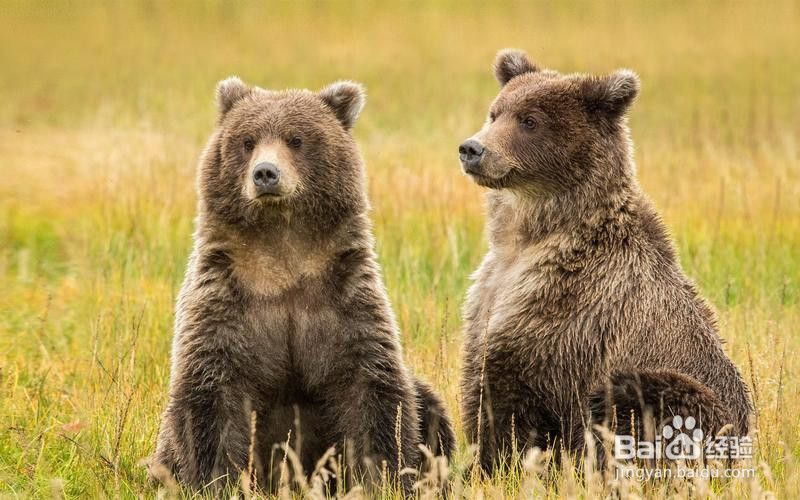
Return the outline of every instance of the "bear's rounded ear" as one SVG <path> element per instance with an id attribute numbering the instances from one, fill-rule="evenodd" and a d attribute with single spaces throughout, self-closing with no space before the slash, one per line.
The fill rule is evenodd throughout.
<path id="1" fill-rule="evenodd" d="M 494 73 L 501 86 L 505 86 L 512 78 L 525 73 L 533 73 L 538 71 L 538 67 L 530 62 L 525 52 L 517 49 L 502 49 L 497 53 L 494 64 Z"/>
<path id="2" fill-rule="evenodd" d="M 329 107 L 334 113 L 345 129 L 350 129 L 355 123 L 365 103 L 365 91 L 362 85 L 351 81 L 338 81 L 320 90 L 319 96 L 325 105 Z"/>
<path id="3" fill-rule="evenodd" d="M 220 112 L 223 116 L 230 111 L 236 102 L 246 96 L 250 91 L 249 87 L 239 78 L 235 76 L 232 76 L 219 82 L 216 89 L 216 96 Z"/>
<path id="4" fill-rule="evenodd" d="M 584 79 L 581 84 L 581 92 L 589 110 L 602 112 L 611 118 L 617 118 L 626 112 L 632 104 L 640 89 L 640 80 L 636 73 L 628 69 L 620 69 L 607 76 L 591 76 Z"/>

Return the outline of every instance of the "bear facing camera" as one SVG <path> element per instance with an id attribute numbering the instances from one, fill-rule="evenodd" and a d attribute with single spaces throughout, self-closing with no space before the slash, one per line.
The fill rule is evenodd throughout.
<path id="1" fill-rule="evenodd" d="M 399 471 L 420 466 L 419 444 L 426 444 L 435 454 L 449 456 L 454 448 L 454 435 L 442 402 L 428 385 L 412 376 L 403 361 L 398 331 L 373 248 L 363 163 L 351 132 L 366 99 L 361 85 L 349 81 L 336 82 L 316 93 L 305 90 L 273 91 L 247 85 L 235 77 L 220 82 L 217 91 L 219 117 L 197 169 L 198 205 L 193 249 L 177 303 L 168 403 L 164 411 L 155 454 L 148 465 L 151 476 L 162 480 L 170 474 L 193 489 L 218 488 L 226 482 L 235 483 L 246 473 L 268 492 L 277 489 L 286 440 L 308 474 L 331 447 L 348 460 L 346 483 L 379 480 L 383 468 L 409 494 L 412 477 Z"/>

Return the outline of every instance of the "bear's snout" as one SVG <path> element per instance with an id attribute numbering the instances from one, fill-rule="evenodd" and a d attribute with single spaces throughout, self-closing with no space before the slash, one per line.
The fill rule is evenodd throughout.
<path id="1" fill-rule="evenodd" d="M 484 155 L 485 149 L 483 145 L 477 140 L 472 137 L 464 142 L 459 147 L 459 156 L 465 172 L 470 173 L 477 173 L 478 168 Z"/>
<path id="2" fill-rule="evenodd" d="M 263 195 L 272 195 L 279 194 L 279 182 L 281 175 L 281 171 L 274 163 L 266 162 L 261 162 L 254 167 L 252 175 L 252 180 L 255 187 L 256 195 L 259 197 Z"/>

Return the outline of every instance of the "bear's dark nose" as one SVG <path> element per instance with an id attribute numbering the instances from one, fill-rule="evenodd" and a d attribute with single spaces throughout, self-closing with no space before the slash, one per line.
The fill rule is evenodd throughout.
<path id="1" fill-rule="evenodd" d="M 277 190 L 278 183 L 281 174 L 279 169 L 275 164 L 267 162 L 264 162 L 257 164 L 253 171 L 253 182 L 257 190 L 259 196 L 263 194 L 274 194 Z"/>
<path id="2" fill-rule="evenodd" d="M 475 139 L 468 139 L 459 146 L 459 153 L 460 159 L 464 167 L 467 172 L 471 171 L 478 166 L 483 156 L 485 149 L 481 143 Z"/>

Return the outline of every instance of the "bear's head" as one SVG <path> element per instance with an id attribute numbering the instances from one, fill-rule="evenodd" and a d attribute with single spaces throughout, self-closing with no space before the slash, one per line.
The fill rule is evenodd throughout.
<path id="1" fill-rule="evenodd" d="M 499 52 L 494 65 L 495 74 L 502 87 L 490 108 L 487 120 L 481 130 L 459 146 L 459 153 L 464 172 L 480 185 L 497 189 L 507 189 L 535 195 L 557 194 L 586 183 L 596 182 L 613 175 L 627 175 L 630 144 L 625 115 L 639 89 L 639 78 L 630 70 L 619 70 L 607 76 L 573 74 L 567 75 L 539 67 L 531 62 L 523 51 L 506 49 Z"/>
<path id="2" fill-rule="evenodd" d="M 217 99 L 219 111 L 218 126 L 207 147 L 199 171 L 198 187 L 202 215 L 230 228 L 243 229 L 249 234 L 272 231 L 295 221 L 299 227 L 312 228 L 335 224 L 367 209 L 363 166 L 351 130 L 363 106 L 365 98 L 363 88 L 357 83 L 342 81 L 332 84 L 316 93 L 305 90 L 273 91 L 247 85 L 238 78 L 232 77 L 217 84 Z"/>

